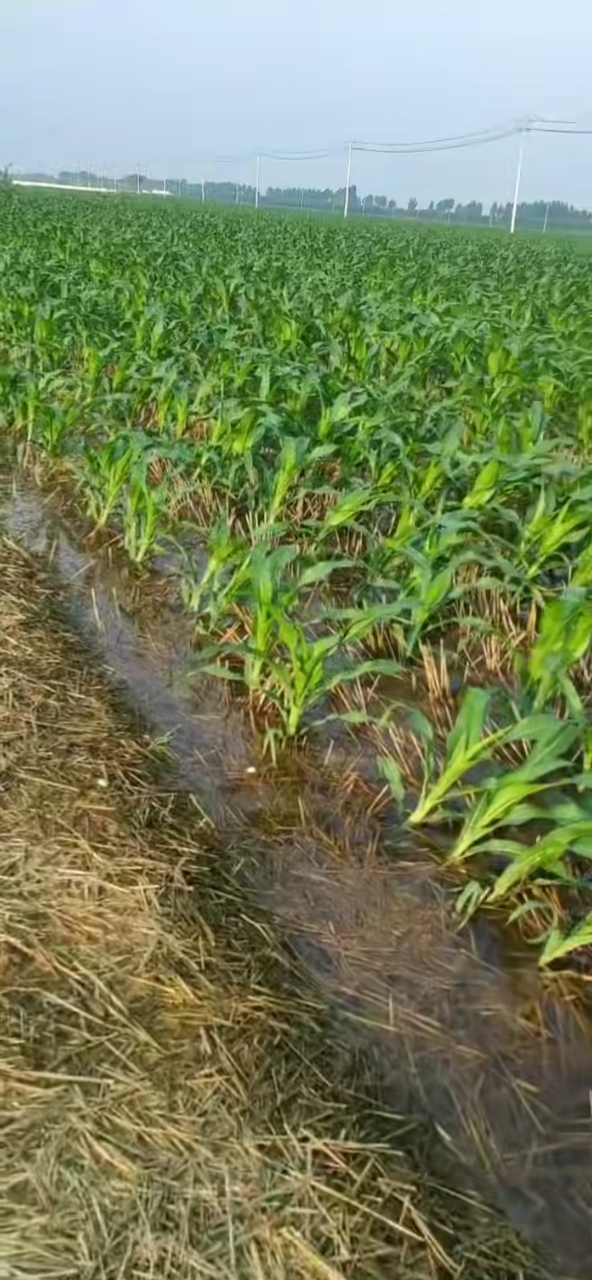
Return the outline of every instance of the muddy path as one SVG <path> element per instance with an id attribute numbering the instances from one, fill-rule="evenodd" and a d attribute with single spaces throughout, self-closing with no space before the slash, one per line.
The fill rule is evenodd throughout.
<path id="1" fill-rule="evenodd" d="M 51 565 L 62 613 L 109 670 L 113 682 L 171 751 L 170 783 L 192 797 L 196 822 L 240 894 L 246 895 L 275 922 L 356 1054 L 363 1057 L 372 1094 L 390 1112 L 424 1119 L 436 1135 L 443 1178 L 461 1194 L 476 1190 L 492 1199 L 512 1224 L 550 1251 L 562 1280 L 587 1280 L 592 1239 L 592 1129 L 589 1110 L 592 1081 L 592 1030 L 565 986 L 539 976 L 533 956 L 495 920 L 487 918 L 460 932 L 448 883 L 428 850 L 370 811 L 367 800 L 341 784 L 355 764 L 342 745 L 323 762 L 299 757 L 270 770 L 261 763 L 243 708 L 229 703 L 217 685 L 194 677 L 190 622 L 177 608 L 170 581 L 155 576 L 138 579 L 112 548 L 96 549 L 64 514 L 57 500 L 21 483 L 5 488 L 0 517 L 10 536 Z"/>
<path id="2" fill-rule="evenodd" d="M 55 615 L 55 584 L 39 562 L 0 536 L 0 1247 L 2 1275 L 40 1280 L 257 1280 L 392 1280 L 498 1280 L 501 1264 L 507 1280 L 548 1280 L 549 1273 L 489 1207 L 475 1198 L 459 1200 L 433 1177 L 422 1124 L 381 1114 L 360 1095 L 366 1082 L 361 1062 L 264 913 L 247 904 L 188 818 L 186 795 L 167 787 L 162 752 L 152 744 L 139 717 L 123 707 L 95 656 Z"/>

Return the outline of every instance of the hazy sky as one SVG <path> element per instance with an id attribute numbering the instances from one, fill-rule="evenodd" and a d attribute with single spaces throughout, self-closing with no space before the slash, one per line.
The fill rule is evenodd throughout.
<path id="1" fill-rule="evenodd" d="M 407 140 L 471 131 L 528 114 L 577 119 L 592 127 L 592 4 L 583 0 L 289 0 L 0 0 L 0 164 L 12 162 L 15 169 L 91 168 L 113 173 L 134 170 L 194 178 L 254 180 L 254 160 L 226 166 L 214 161 L 215 154 L 251 153 L 264 148 L 292 150 L 342 144 L 346 139 Z M 517 158 L 515 138 L 481 148 L 412 158 L 355 155 L 352 178 L 360 192 L 383 192 L 403 203 L 413 194 L 421 200 L 445 197 L 510 200 Z M 592 137 L 531 136 L 527 138 L 523 198 L 563 198 L 592 208 Z M 281 165 L 263 161 L 262 184 L 345 185 L 346 159 L 341 151 L 325 162 Z"/>

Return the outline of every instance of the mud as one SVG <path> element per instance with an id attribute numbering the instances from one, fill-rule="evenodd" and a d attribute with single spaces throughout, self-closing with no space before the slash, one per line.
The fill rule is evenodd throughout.
<path id="1" fill-rule="evenodd" d="M 587 1280 L 592 1239 L 592 1127 L 590 1117 L 592 1078 L 592 1030 L 565 988 L 540 978 L 534 957 L 494 918 L 460 931 L 447 878 L 427 851 L 388 821 L 370 813 L 367 799 L 340 784 L 355 771 L 355 747 L 327 753 L 327 765 L 311 750 L 287 759 L 274 773 L 263 765 L 243 707 L 230 703 L 216 682 L 195 679 L 191 621 L 176 606 L 170 580 L 133 573 L 113 548 L 97 549 L 62 516 L 58 501 L 22 484 L 5 489 L 0 518 L 12 537 L 52 562 L 59 605 L 108 669 L 115 684 L 172 752 L 172 785 L 190 792 L 241 893 L 254 895 L 278 922 L 317 990 L 346 1025 L 353 1044 L 371 1062 L 372 1082 L 386 1109 L 424 1116 L 440 1137 L 443 1175 L 464 1191 L 474 1188 L 486 1193 L 530 1239 L 552 1250 L 561 1280 Z"/>

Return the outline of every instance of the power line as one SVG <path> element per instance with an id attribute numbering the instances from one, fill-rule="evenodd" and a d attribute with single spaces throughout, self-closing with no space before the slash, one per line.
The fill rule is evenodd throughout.
<path id="1" fill-rule="evenodd" d="M 297 151 L 267 149 L 262 147 L 256 150 L 229 155 L 213 154 L 200 156 L 200 160 L 224 164 L 235 164 L 252 162 L 258 156 L 271 160 L 284 161 L 311 161 L 328 158 L 331 154 L 340 153 L 344 151 L 344 144 L 333 144 L 324 147 Z"/>
<path id="2" fill-rule="evenodd" d="M 512 136 L 532 126 L 535 121 L 528 117 L 524 122 L 516 121 L 462 134 L 408 141 L 380 142 L 356 139 L 351 140 L 352 150 L 379 153 L 410 154 L 433 150 L 475 146 Z M 323 147 L 290 150 L 260 147 L 249 152 L 236 153 L 231 155 L 217 154 L 199 157 L 218 163 L 237 163 L 254 161 L 258 155 L 269 160 L 286 161 L 309 161 L 327 158 L 332 155 L 349 151 L 349 143 L 330 143 Z"/>
<path id="3" fill-rule="evenodd" d="M 505 124 L 467 133 L 406 142 L 373 142 L 353 140 L 352 145 L 355 150 L 370 150 L 385 153 L 392 151 L 397 153 L 416 150 L 446 148 L 450 147 L 475 145 L 502 137 L 510 136 L 520 131 L 523 126 L 514 120 Z"/>
<path id="4" fill-rule="evenodd" d="M 428 144 L 406 144 L 401 146 L 391 145 L 382 145 L 354 143 L 353 148 L 356 152 L 365 153 L 396 155 L 428 154 L 443 151 L 463 149 L 487 144 L 515 136 L 521 131 L 517 127 L 509 129 L 477 138 L 473 136 L 465 139 L 453 142 L 444 142 Z"/>
<path id="5" fill-rule="evenodd" d="M 511 230 L 515 230 L 519 201 L 525 138 L 528 133 L 544 133 L 568 136 L 592 136 L 592 128 L 578 128 L 577 121 L 551 119 L 538 116 L 526 116 L 518 120 L 458 135 L 449 135 L 415 141 L 375 142 L 364 140 L 351 140 L 347 143 L 335 143 L 322 147 L 294 150 L 277 150 L 260 147 L 256 150 L 228 155 L 212 154 L 199 157 L 202 161 L 223 165 L 236 165 L 256 162 L 255 203 L 259 206 L 261 159 L 276 163 L 312 163 L 326 159 L 333 155 L 347 153 L 347 174 L 343 216 L 348 217 L 349 205 L 349 193 L 352 175 L 352 153 L 410 156 L 477 147 L 517 136 L 521 137 L 514 197 Z M 205 179 L 201 180 L 202 202 L 205 202 Z M 138 194 L 140 189 L 140 177 L 138 168 Z"/>
<path id="6" fill-rule="evenodd" d="M 348 155 L 344 211 L 344 218 L 349 214 L 349 188 L 351 184 L 352 153 L 401 155 L 428 154 L 440 151 L 456 150 L 482 145 L 514 136 L 530 125 L 530 120 L 520 123 L 513 123 L 458 135 L 453 135 L 420 141 L 391 143 L 373 143 L 360 140 L 349 142 L 346 147 L 340 146 L 304 150 L 282 151 L 261 148 L 257 151 L 230 156 L 213 156 L 214 163 L 231 164 L 256 162 L 257 169 L 256 186 L 256 202 L 258 206 L 261 160 L 265 159 L 275 163 L 310 163 L 326 159 L 332 154 L 346 150 Z"/>
<path id="7" fill-rule="evenodd" d="M 329 158 L 330 154 L 335 154 L 336 150 L 342 151 L 343 147 L 331 149 L 327 148 L 318 151 L 302 152 L 284 152 L 268 151 L 262 150 L 259 154 L 267 159 L 278 161 L 311 161 Z"/>
<path id="8" fill-rule="evenodd" d="M 216 155 L 204 156 L 198 157 L 203 161 L 219 164 L 229 164 L 233 165 L 238 164 L 247 163 L 253 160 L 258 153 L 254 152 L 248 153 L 239 153 L 232 155 Z"/>
<path id="9" fill-rule="evenodd" d="M 230 156 L 215 155 L 205 158 L 212 163 L 219 164 L 233 164 L 250 163 L 258 156 L 274 161 L 284 161 L 288 162 L 311 161 L 326 159 L 333 153 L 328 149 L 305 153 L 285 153 L 262 150 Z"/>
<path id="10" fill-rule="evenodd" d="M 588 135 L 586 136 L 592 135 L 592 129 L 568 128 L 559 128 L 534 125 L 531 130 L 533 132 L 569 135 L 579 136 Z"/>
<path id="11" fill-rule="evenodd" d="M 387 142 L 356 139 L 351 140 L 352 151 L 373 154 L 427 154 L 438 151 L 462 149 L 484 145 L 529 132 L 553 133 L 578 136 L 592 135 L 592 129 L 583 129 L 571 126 L 571 122 L 564 127 L 562 122 L 527 116 L 522 119 L 458 135 L 448 135 L 420 140 Z M 224 165 L 251 163 L 259 157 L 273 162 L 286 163 L 311 162 L 327 159 L 332 155 L 349 152 L 349 143 L 332 143 L 322 147 L 289 150 L 260 147 L 251 151 L 231 154 L 203 155 L 200 159 Z"/>

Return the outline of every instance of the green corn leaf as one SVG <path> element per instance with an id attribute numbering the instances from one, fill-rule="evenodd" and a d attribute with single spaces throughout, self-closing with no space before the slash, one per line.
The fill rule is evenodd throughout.
<path id="1" fill-rule="evenodd" d="M 581 947 L 592 945 L 592 912 L 590 912 L 583 921 L 567 935 L 562 934 L 558 928 L 554 928 L 549 935 L 539 959 L 539 964 L 544 967 L 565 957 Z"/>
<path id="2" fill-rule="evenodd" d="M 352 567 L 353 561 L 348 559 L 340 559 L 338 560 L 329 560 L 320 562 L 305 569 L 298 577 L 298 587 L 299 589 L 311 586 L 328 580 L 334 572 L 344 569 L 348 569 Z"/>
<path id="3" fill-rule="evenodd" d="M 403 805 L 406 794 L 406 789 L 402 773 L 396 763 L 389 757 L 379 757 L 377 762 L 379 774 L 384 778 L 388 785 L 392 795 L 399 807 Z"/>
<path id="4" fill-rule="evenodd" d="M 500 901 L 518 886 L 538 873 L 548 871 L 558 864 L 566 853 L 577 846 L 579 852 L 589 848 L 589 856 L 592 856 L 592 821 L 584 820 L 552 831 L 543 836 L 532 846 L 526 847 L 513 842 L 504 841 L 487 843 L 483 847 L 485 851 L 498 851 L 509 853 L 513 858 L 512 863 L 496 880 L 491 896 L 491 901 Z"/>
<path id="5" fill-rule="evenodd" d="M 244 683 L 244 675 L 233 670 L 221 663 L 207 663 L 199 667 L 200 674 L 209 675 L 229 681 L 237 683 Z"/>
<path id="6" fill-rule="evenodd" d="M 477 688 L 471 688 L 466 692 L 461 708 L 454 725 L 448 736 L 447 743 L 447 760 L 451 762 L 463 757 L 482 739 L 492 700 L 492 690 Z"/>

